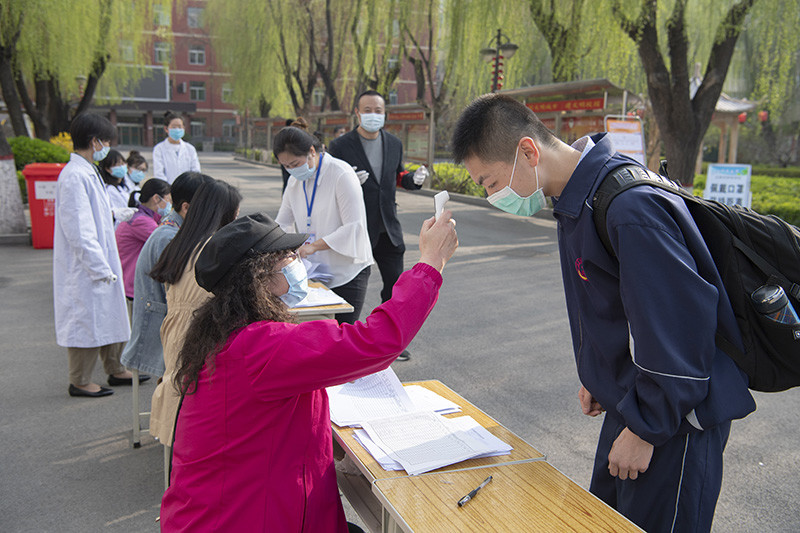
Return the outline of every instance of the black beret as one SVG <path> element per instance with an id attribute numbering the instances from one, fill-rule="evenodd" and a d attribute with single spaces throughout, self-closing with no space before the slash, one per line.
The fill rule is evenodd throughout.
<path id="1" fill-rule="evenodd" d="M 211 237 L 201 252 L 195 264 L 195 275 L 198 285 L 213 294 L 214 289 L 234 265 L 248 257 L 280 250 L 293 250 L 301 246 L 308 239 L 308 234 L 285 233 L 275 221 L 265 214 L 257 213 L 239 218 L 220 229 Z"/>

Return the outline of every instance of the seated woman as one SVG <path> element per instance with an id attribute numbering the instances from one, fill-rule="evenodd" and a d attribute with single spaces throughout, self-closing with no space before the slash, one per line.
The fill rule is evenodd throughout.
<path id="1" fill-rule="evenodd" d="M 242 197 L 236 188 L 221 180 L 212 179 L 201 184 L 194 196 L 183 223 L 171 241 L 167 245 L 149 274 L 157 282 L 165 285 L 166 314 L 161 325 L 160 336 L 163 349 L 164 373 L 152 395 L 149 433 L 166 446 L 171 446 L 173 429 L 180 399 L 180 395 L 173 385 L 173 380 L 178 354 L 184 343 L 187 329 L 194 313 L 211 295 L 196 283 L 194 275 L 194 265 L 200 249 L 214 232 L 237 218 Z"/>
<path id="2" fill-rule="evenodd" d="M 370 267 L 373 263 L 372 249 L 367 228 L 366 215 L 362 190 L 354 170 L 350 165 L 323 152 L 320 140 L 295 126 L 281 129 L 273 141 L 273 151 L 278 160 L 291 175 L 275 220 L 284 231 L 298 231 L 308 233 L 311 237 L 298 250 L 299 256 L 333 277 L 325 284 L 355 308 L 351 313 L 337 315 L 337 321 L 351 324 L 358 320 L 365 300 Z"/>
<path id="3" fill-rule="evenodd" d="M 306 239 L 306 234 L 286 234 L 266 214 L 243 216 L 214 234 L 200 254 L 194 269 L 198 284 L 214 294 L 195 314 L 180 353 L 175 383 L 185 394 L 176 426 L 170 487 L 162 498 L 161 523 L 165 531 L 221 530 L 226 531 L 329 532 L 345 533 L 348 529 L 338 491 L 333 461 L 332 438 L 326 387 L 341 384 L 387 368 L 415 336 L 435 304 L 442 281 L 440 273 L 458 245 L 452 214 L 446 210 L 439 221 L 425 220 L 420 235 L 421 261 L 399 278 L 391 299 L 375 309 L 365 321 L 350 325 L 327 319 L 296 324 L 287 309 L 304 296 L 307 287 L 304 267 L 295 253 Z"/>
<path id="4" fill-rule="evenodd" d="M 123 279 L 127 300 L 131 302 L 134 296 L 134 281 L 136 264 L 140 253 L 149 236 L 155 231 L 161 220 L 162 216 L 166 216 L 172 210 L 171 203 L 171 189 L 168 183 L 158 178 L 146 181 L 141 191 L 132 192 L 129 199 L 129 207 L 138 209 L 129 220 L 118 225 L 115 232 L 118 250 L 123 270 Z M 131 311 L 129 303 L 129 316 Z"/>

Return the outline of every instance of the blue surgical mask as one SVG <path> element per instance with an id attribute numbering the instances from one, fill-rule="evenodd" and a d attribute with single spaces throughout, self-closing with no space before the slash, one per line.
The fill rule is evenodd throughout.
<path id="1" fill-rule="evenodd" d="M 124 178 L 127 172 L 127 165 L 123 164 L 118 166 L 112 167 L 110 170 L 110 174 L 114 177 L 121 179 Z"/>
<path id="2" fill-rule="evenodd" d="M 538 181 L 538 168 L 534 167 L 536 179 L 537 187 L 536 191 L 529 196 L 523 198 L 515 191 L 511 188 L 518 156 L 519 146 L 517 148 L 509 185 L 499 191 L 494 193 L 487 198 L 490 204 L 499 209 L 508 213 L 523 216 L 532 216 L 546 206 L 546 199 Z"/>
<path id="3" fill-rule="evenodd" d="M 184 137 L 185 131 L 183 128 L 171 128 L 167 131 L 169 132 L 169 137 L 173 139 L 174 140 L 180 140 Z"/>
<path id="4" fill-rule="evenodd" d="M 106 157 L 110 150 L 110 146 L 102 146 L 102 149 L 98 151 L 94 151 L 93 153 L 93 157 L 94 161 L 102 161 Z"/>
<path id="5" fill-rule="evenodd" d="M 385 120 L 385 115 L 377 113 L 364 113 L 360 115 L 360 124 L 363 129 L 368 132 L 373 133 L 378 131 L 384 126 Z"/>
<path id="6" fill-rule="evenodd" d="M 300 303 L 308 294 L 308 281 L 306 268 L 300 259 L 296 258 L 281 270 L 289 285 L 289 289 L 287 293 L 280 296 L 281 300 L 290 308 L 294 307 Z"/>
<path id="7" fill-rule="evenodd" d="M 132 182 L 136 184 L 140 183 L 144 178 L 145 176 L 144 172 L 141 170 L 136 169 L 132 169 L 129 175 Z"/>
<path id="8" fill-rule="evenodd" d="M 287 172 L 296 179 L 302 182 L 307 180 L 313 176 L 316 169 L 315 167 L 310 167 L 308 163 L 308 156 L 307 158 L 307 163 L 294 168 L 286 168 Z"/>
<path id="9" fill-rule="evenodd" d="M 162 208 L 158 208 L 158 212 L 162 217 L 167 215 L 172 210 L 172 206 L 171 202 L 166 202 L 166 206 Z"/>

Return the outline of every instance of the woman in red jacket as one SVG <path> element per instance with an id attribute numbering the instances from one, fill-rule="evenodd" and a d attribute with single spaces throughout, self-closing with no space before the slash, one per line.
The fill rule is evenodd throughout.
<path id="1" fill-rule="evenodd" d="M 420 235 L 421 261 L 399 278 L 391 299 L 375 309 L 364 322 L 339 325 L 335 319 L 296 323 L 287 308 L 301 300 L 307 289 L 305 270 L 295 251 L 308 237 L 304 234 L 285 234 L 273 220 L 261 214 L 243 217 L 222 228 L 210 239 L 198 258 L 195 269 L 198 284 L 214 294 L 196 313 L 180 355 L 175 381 L 185 394 L 176 425 L 170 486 L 162 499 L 161 520 L 163 531 L 191 531 L 348 532 L 338 491 L 333 461 L 330 417 L 325 387 L 341 384 L 387 368 L 411 341 L 435 305 L 442 280 L 440 272 L 459 244 L 449 210 L 437 221 L 425 220 Z"/>

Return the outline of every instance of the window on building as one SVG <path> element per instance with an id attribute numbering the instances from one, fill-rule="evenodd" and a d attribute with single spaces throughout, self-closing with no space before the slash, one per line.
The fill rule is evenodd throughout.
<path id="1" fill-rule="evenodd" d="M 129 62 L 134 62 L 134 55 L 133 42 L 126 40 L 120 40 L 119 45 L 120 57 L 122 61 Z"/>
<path id="2" fill-rule="evenodd" d="M 388 104 L 391 105 L 397 105 L 398 103 L 398 93 L 397 89 L 391 89 L 388 94 L 389 98 Z"/>
<path id="3" fill-rule="evenodd" d="M 195 101 L 205 101 L 206 95 L 205 82 L 192 81 L 189 88 L 190 100 Z"/>
<path id="4" fill-rule="evenodd" d="M 205 119 L 192 119 L 190 123 L 190 132 L 193 139 L 199 139 L 205 136 Z"/>
<path id="5" fill-rule="evenodd" d="M 168 7 L 157 3 L 154 7 L 154 22 L 156 26 L 171 26 L 171 15 Z"/>
<path id="6" fill-rule="evenodd" d="M 191 45 L 189 51 L 189 64 L 194 65 L 205 65 L 206 60 L 205 57 L 205 45 Z"/>
<path id="7" fill-rule="evenodd" d="M 233 100 L 233 90 L 230 83 L 224 83 L 222 87 L 221 98 L 223 103 L 231 103 Z"/>
<path id="8" fill-rule="evenodd" d="M 171 54 L 170 47 L 169 43 L 161 42 L 156 42 L 154 45 L 154 59 L 155 63 L 160 64 L 169 64 L 171 60 Z"/>
<path id="9" fill-rule="evenodd" d="M 203 8 L 197 7 L 187 7 L 187 21 L 188 27 L 193 28 L 203 28 Z"/>
<path id="10" fill-rule="evenodd" d="M 397 67 L 399 63 L 399 59 L 397 54 L 391 54 L 387 65 L 389 70 L 391 70 Z"/>
<path id="11" fill-rule="evenodd" d="M 222 126 L 222 135 L 223 139 L 227 140 L 231 140 L 235 139 L 237 133 L 236 126 L 236 119 L 224 119 Z"/>
<path id="12" fill-rule="evenodd" d="M 400 33 L 400 25 L 399 20 L 395 19 L 392 22 L 392 33 L 395 38 L 399 37 Z"/>
<path id="13" fill-rule="evenodd" d="M 324 89 L 319 87 L 315 87 L 312 92 L 312 105 L 317 107 L 321 107 L 324 99 L 325 93 Z"/>

